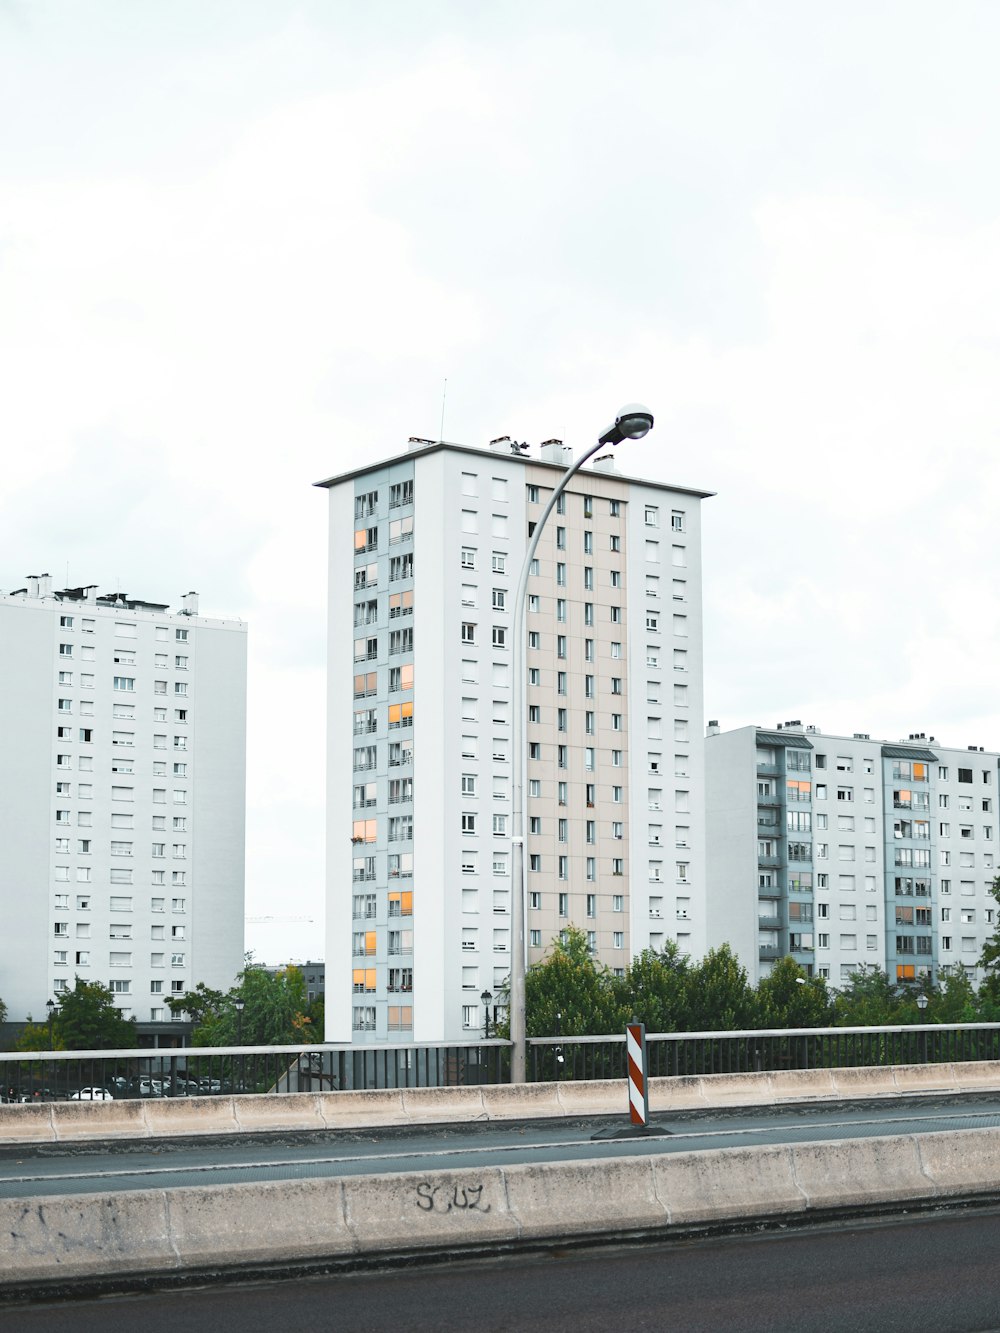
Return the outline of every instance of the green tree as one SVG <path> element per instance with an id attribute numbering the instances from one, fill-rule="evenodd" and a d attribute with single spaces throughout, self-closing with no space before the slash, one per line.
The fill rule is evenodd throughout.
<path id="1" fill-rule="evenodd" d="M 760 1026 L 767 1028 L 797 1028 L 820 1027 L 832 1024 L 833 1016 L 832 1002 L 823 978 L 808 978 L 802 968 L 789 956 L 777 961 L 770 974 L 758 982 L 757 993 Z"/>
<path id="2" fill-rule="evenodd" d="M 125 1019 L 117 1008 L 110 988 L 98 982 L 83 980 L 77 976 L 73 990 L 61 993 L 53 1021 L 54 1033 L 60 1044 L 59 1048 L 67 1050 L 133 1049 L 137 1044 L 135 1019 Z"/>
<path id="3" fill-rule="evenodd" d="M 622 1031 L 626 1019 L 619 1007 L 612 977 L 607 968 L 596 964 L 588 948 L 586 934 L 576 927 L 568 926 L 552 944 L 544 960 L 528 969 L 525 982 L 527 1036 L 553 1036 L 559 1031 L 564 1035 L 598 1035 Z M 507 1035 L 503 1025 L 499 1026 L 499 1035 Z"/>
<path id="4" fill-rule="evenodd" d="M 1000 979 L 1000 913 L 997 913 L 997 924 L 991 937 L 985 944 L 979 960 L 979 966 L 986 970 L 989 977 Z M 989 892 L 1000 907 L 1000 874 L 993 879 Z"/>
<path id="5" fill-rule="evenodd" d="M 167 1001 L 173 1013 L 189 1013 L 195 1023 L 191 1043 L 196 1046 L 232 1046 L 240 1042 L 247 1047 L 322 1042 L 322 1029 L 316 1029 L 309 1014 L 304 977 L 299 967 L 291 966 L 272 974 L 263 967 L 248 961 L 237 977 L 235 985 L 226 993 L 211 990 L 200 983 L 191 992 Z M 235 1005 L 238 998 L 244 1002 L 242 1016 Z"/>
<path id="6" fill-rule="evenodd" d="M 198 982 L 194 989 L 179 997 L 168 998 L 167 1005 L 175 1015 L 186 1014 L 195 1028 L 214 1020 L 219 1016 L 230 1002 L 226 993 L 206 987 L 204 983 Z"/>
<path id="7" fill-rule="evenodd" d="M 617 1011 L 625 1020 L 634 1016 L 644 1023 L 648 1032 L 662 1033 L 681 1032 L 690 1029 L 691 996 L 690 991 L 690 965 L 687 957 L 681 953 L 676 942 L 670 939 L 660 953 L 648 948 L 634 958 L 622 978 L 613 979 L 612 986 L 617 995 Z"/>
<path id="8" fill-rule="evenodd" d="M 37 1052 L 65 1049 L 61 1036 L 54 1019 L 51 1026 L 47 1023 L 33 1023 L 29 1017 L 29 1021 L 19 1034 L 15 1042 L 14 1049 L 20 1052 Z"/>
<path id="9" fill-rule="evenodd" d="M 727 943 L 715 949 L 711 949 L 700 962 L 692 967 L 688 974 L 691 1031 L 746 1030 L 760 1026 L 757 994 L 749 984 L 748 975 Z"/>
<path id="10" fill-rule="evenodd" d="M 837 995 L 834 1002 L 834 1022 L 840 1026 L 884 1026 L 899 1023 L 902 1000 L 897 988 L 884 970 L 876 966 L 863 966 L 849 976 L 848 984 Z"/>
<path id="11" fill-rule="evenodd" d="M 981 1008 L 979 997 L 964 968 L 940 968 L 940 984 L 936 987 L 929 983 L 921 991 L 928 996 L 928 1006 L 921 1012 L 916 1003 L 916 995 L 907 998 L 907 1008 L 911 1005 L 917 1012 L 912 1022 L 954 1024 L 980 1021 Z"/>

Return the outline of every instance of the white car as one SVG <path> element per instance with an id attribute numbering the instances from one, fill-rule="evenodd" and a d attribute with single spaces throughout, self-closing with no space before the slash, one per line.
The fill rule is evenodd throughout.
<path id="1" fill-rule="evenodd" d="M 70 1094 L 69 1100 L 90 1100 L 109 1101 L 114 1100 L 112 1093 L 103 1087 L 88 1087 L 79 1090 Z"/>

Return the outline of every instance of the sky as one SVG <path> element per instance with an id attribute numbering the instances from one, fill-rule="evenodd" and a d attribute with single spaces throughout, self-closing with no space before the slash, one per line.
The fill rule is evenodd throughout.
<path id="1" fill-rule="evenodd" d="M 587 447 L 626 401 L 650 405 L 656 428 L 617 459 L 622 471 L 717 493 L 704 504 L 705 713 L 726 728 L 798 719 L 830 732 L 897 738 L 922 730 L 948 745 L 1000 748 L 995 526 L 1000 508 L 1000 111 L 996 75 L 1000 5 L 969 0 L 729 0 L 492 0 L 0 0 L 0 587 L 9 592 L 33 572 L 172 604 L 195 588 L 203 612 L 249 622 L 247 917 L 247 943 L 261 962 L 323 956 L 326 496 L 311 483 L 403 450 L 410 435 L 482 445 L 497 435 Z"/>

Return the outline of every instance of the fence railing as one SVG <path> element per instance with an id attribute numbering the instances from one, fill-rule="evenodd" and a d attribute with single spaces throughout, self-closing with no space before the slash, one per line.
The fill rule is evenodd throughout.
<path id="1" fill-rule="evenodd" d="M 973 1023 L 961 1025 L 923 1025 L 760 1030 L 647 1035 L 648 1075 L 669 1077 L 785 1070 L 1000 1060 L 1000 1024 Z M 621 1036 L 531 1038 L 528 1044 L 529 1078 L 533 1081 L 626 1077 L 625 1038 Z"/>
<path id="2" fill-rule="evenodd" d="M 41 1052 L 30 1055 L 0 1053 L 0 1101 L 11 1103 L 86 1100 L 127 1100 L 243 1093 L 279 1093 L 352 1089 L 456 1086 L 505 1082 L 509 1077 L 509 1042 L 492 1040 L 468 1045 L 449 1044 L 390 1046 L 290 1046 L 150 1049 L 86 1052 Z"/>
<path id="3" fill-rule="evenodd" d="M 0 1053 L 0 1100 L 10 1103 L 106 1099 L 138 1099 L 229 1094 L 461 1086 L 505 1083 L 510 1077 L 510 1043 L 503 1040 L 483 1040 L 472 1044 L 279 1046 L 76 1052 Z M 670 1076 L 909 1064 L 1000 1060 L 1000 1024 L 945 1025 L 646 1034 L 650 1076 Z M 527 1068 L 530 1082 L 622 1078 L 626 1075 L 625 1036 L 529 1038 Z"/>

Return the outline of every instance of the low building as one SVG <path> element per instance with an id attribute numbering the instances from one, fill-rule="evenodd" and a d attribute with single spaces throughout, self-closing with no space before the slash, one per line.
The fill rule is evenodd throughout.
<path id="1" fill-rule="evenodd" d="M 724 733 L 712 721 L 706 740 L 706 805 L 709 938 L 712 944 L 729 941 L 754 980 L 767 975 L 777 960 L 790 955 L 808 972 L 841 984 L 863 965 L 878 965 L 899 983 L 939 977 L 944 970 L 960 967 L 976 979 L 978 957 L 996 925 L 996 904 L 989 891 L 996 874 L 998 754 L 974 745 L 959 750 L 918 732 L 901 741 L 878 740 L 863 732 L 839 737 L 790 721 L 768 730 L 752 726 Z"/>

